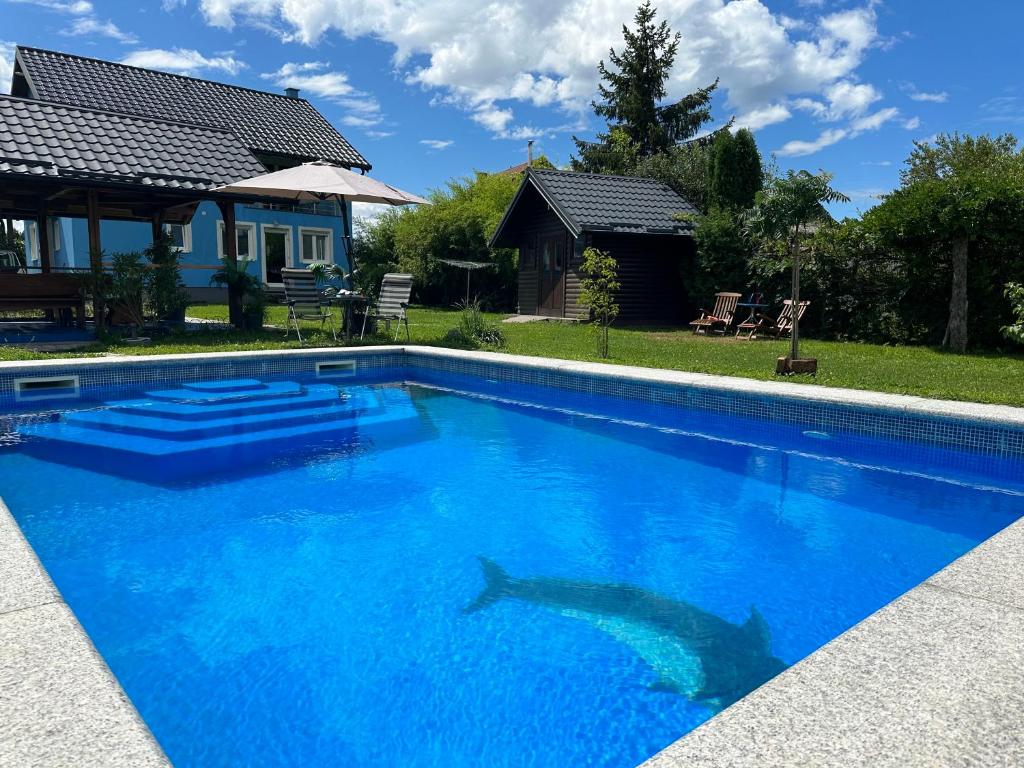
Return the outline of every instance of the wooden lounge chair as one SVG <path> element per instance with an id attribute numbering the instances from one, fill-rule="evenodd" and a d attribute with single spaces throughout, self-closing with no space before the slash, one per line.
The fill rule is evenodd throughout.
<path id="1" fill-rule="evenodd" d="M 741 293 L 725 292 L 720 292 L 715 295 L 715 304 L 712 312 L 702 308 L 700 317 L 690 323 L 694 334 L 704 333 L 706 334 L 710 331 L 714 331 L 724 335 L 726 331 L 733 322 L 738 302 L 741 297 Z"/>
<path id="2" fill-rule="evenodd" d="M 285 300 L 288 307 L 288 323 L 295 328 L 299 343 L 303 343 L 298 320 L 319 321 L 322 329 L 325 323 L 329 324 L 335 341 L 337 341 L 337 335 L 334 325 L 330 302 L 317 285 L 317 279 L 315 274 L 306 269 L 286 268 L 281 270 L 284 288 Z M 291 328 L 286 324 L 286 339 Z"/>
<path id="3" fill-rule="evenodd" d="M 737 335 L 747 331 L 747 339 L 753 339 L 763 335 L 777 339 L 789 336 L 792 330 L 793 320 L 793 301 L 786 298 L 777 319 L 759 312 L 757 317 L 740 324 L 737 331 Z M 797 319 L 801 319 L 810 303 L 809 301 L 802 301 L 798 303 L 796 315 Z"/>
<path id="4" fill-rule="evenodd" d="M 384 275 L 379 296 L 374 306 L 368 309 L 364 317 L 360 340 L 365 334 L 367 317 L 372 314 L 376 321 L 385 320 L 387 331 L 390 335 L 390 324 L 393 319 L 397 324 L 394 338 L 396 341 L 404 321 L 408 341 L 410 337 L 407 316 L 407 310 L 411 296 L 413 276 L 411 274 L 389 273 Z"/>

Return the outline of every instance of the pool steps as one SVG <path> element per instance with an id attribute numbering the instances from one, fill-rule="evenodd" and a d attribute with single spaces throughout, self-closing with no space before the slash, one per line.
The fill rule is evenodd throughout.
<path id="1" fill-rule="evenodd" d="M 358 437 L 360 442 L 380 441 L 414 429 L 420 422 L 419 414 L 405 389 L 284 382 L 263 383 L 252 378 L 185 384 L 179 388 L 147 392 L 142 398 L 107 402 L 103 408 L 67 412 L 57 421 L 19 426 L 27 449 L 37 446 L 48 455 L 74 464 L 106 469 L 143 466 L 170 475 L 192 473 L 199 462 L 212 469 L 236 462 L 270 457 L 314 443 L 329 446 Z"/>

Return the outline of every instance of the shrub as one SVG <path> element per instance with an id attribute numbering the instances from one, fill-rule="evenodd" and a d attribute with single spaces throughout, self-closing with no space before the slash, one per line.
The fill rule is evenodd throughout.
<path id="1" fill-rule="evenodd" d="M 461 306 L 459 325 L 455 332 L 461 340 L 468 344 L 483 344 L 491 346 L 504 346 L 504 335 L 499 327 L 486 319 L 481 310 L 480 303 L 475 301 L 467 303 L 463 302 Z"/>

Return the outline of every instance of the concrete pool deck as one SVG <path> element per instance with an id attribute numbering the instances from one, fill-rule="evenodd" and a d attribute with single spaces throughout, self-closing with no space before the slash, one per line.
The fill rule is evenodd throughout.
<path id="1" fill-rule="evenodd" d="M 1024 766 L 1024 531 L 1022 518 L 643 764 L 648 768 L 703 766 Z M 0 503 L 0 766 L 169 766 L 166 757 L 45 572 L 8 510 Z M 857 406 L 1023 427 L 1024 409 L 953 402 L 797 384 L 484 353 L 415 348 L 415 355 L 491 362 L 551 370 Z M 13 369 L 41 373 L 49 368 L 111 364 L 111 358 L 0 363 L 0 373 Z M 156 356 L 154 362 L 310 354 L 308 350 Z M 345 358 L 406 348 L 386 347 L 330 350 L 330 354 Z M 144 363 L 147 358 L 125 357 L 120 362 Z"/>

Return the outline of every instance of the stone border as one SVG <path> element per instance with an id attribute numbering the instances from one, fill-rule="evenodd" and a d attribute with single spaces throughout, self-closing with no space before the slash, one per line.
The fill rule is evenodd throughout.
<path id="1" fill-rule="evenodd" d="M 0 765 L 48 768 L 91 766 L 110 768 L 170 768 L 170 763 L 52 582 L 5 505 L 0 500 Z"/>
<path id="2" fill-rule="evenodd" d="M 1021 519 L 649 760 L 646 768 L 680 768 L 684 766 L 920 766 L 951 765 L 1015 766 L 1024 764 L 1024 657 L 1024 524 Z M 0 501 L 0 764 L 32 765 L 169 766 L 169 762 L 58 593 L 8 511 Z M 511 355 L 419 347 L 383 346 L 0 362 L 0 374 L 80 366 L 262 359 L 309 355 L 347 356 L 386 353 L 497 364 L 537 370 L 874 409 L 1024 429 L 1024 409 L 798 384 Z"/>

